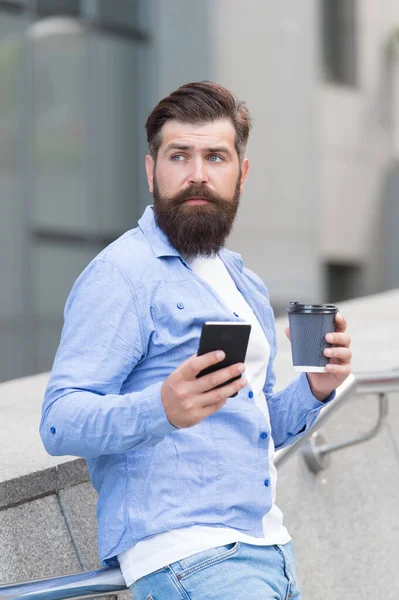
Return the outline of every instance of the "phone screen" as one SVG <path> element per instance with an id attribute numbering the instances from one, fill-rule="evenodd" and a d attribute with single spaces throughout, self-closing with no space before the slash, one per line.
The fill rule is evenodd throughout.
<path id="1" fill-rule="evenodd" d="M 198 356 L 205 354 L 212 351 L 223 350 L 225 354 L 224 360 L 201 371 L 196 377 L 199 377 L 240 362 L 245 362 L 246 355 L 251 328 L 250 323 L 236 322 L 207 322 L 203 325 L 202 329 L 198 352 Z M 241 374 L 231 379 L 216 387 L 221 387 L 230 383 L 241 377 Z"/>

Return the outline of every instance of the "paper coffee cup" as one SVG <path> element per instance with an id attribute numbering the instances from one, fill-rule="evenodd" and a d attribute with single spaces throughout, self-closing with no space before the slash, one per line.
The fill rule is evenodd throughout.
<path id="1" fill-rule="evenodd" d="M 297 302 L 290 302 L 290 306 L 286 309 L 288 313 L 290 330 L 292 357 L 294 369 L 300 372 L 326 372 L 325 366 L 330 361 L 324 354 L 324 350 L 333 345 L 326 342 L 325 335 L 335 331 L 335 316 L 338 311 L 337 307 L 332 304 L 308 305 Z"/>

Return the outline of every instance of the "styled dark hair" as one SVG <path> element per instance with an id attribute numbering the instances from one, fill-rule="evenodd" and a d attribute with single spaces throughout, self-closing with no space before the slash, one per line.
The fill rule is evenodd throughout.
<path id="1" fill-rule="evenodd" d="M 175 120 L 185 123 L 201 124 L 224 118 L 230 119 L 236 129 L 235 146 L 240 161 L 244 158 L 251 124 L 250 114 L 244 102 L 239 101 L 229 90 L 213 82 L 205 81 L 185 84 L 160 101 L 150 114 L 146 122 L 146 128 L 149 151 L 155 161 L 162 141 L 161 130 L 164 124 L 169 120 Z"/>

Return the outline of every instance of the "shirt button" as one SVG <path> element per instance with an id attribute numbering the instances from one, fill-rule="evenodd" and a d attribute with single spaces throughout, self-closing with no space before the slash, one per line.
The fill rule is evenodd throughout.
<path id="1" fill-rule="evenodd" d="M 265 439 L 269 436 L 268 435 L 266 432 L 262 432 L 260 436 L 262 440 L 263 439 Z"/>
<path id="2" fill-rule="evenodd" d="M 56 433 L 56 429 L 55 427 L 51 427 L 50 430 L 51 434 L 55 434 Z"/>
<path id="3" fill-rule="evenodd" d="M 248 394 L 249 399 L 250 398 L 253 398 L 254 395 L 252 391 L 251 390 Z"/>
<path id="4" fill-rule="evenodd" d="M 184 303 L 182 302 L 178 302 L 177 305 L 178 308 L 180 309 L 184 309 Z"/>
<path id="5" fill-rule="evenodd" d="M 269 479 L 267 479 L 264 481 L 264 484 L 267 488 L 269 485 Z"/>

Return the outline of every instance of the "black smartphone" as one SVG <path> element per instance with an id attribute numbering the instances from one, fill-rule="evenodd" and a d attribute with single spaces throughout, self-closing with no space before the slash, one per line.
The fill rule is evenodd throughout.
<path id="1" fill-rule="evenodd" d="M 246 355 L 251 328 L 250 323 L 238 322 L 205 322 L 202 329 L 197 355 L 199 356 L 213 351 L 220 350 L 224 351 L 225 355 L 224 360 L 201 371 L 196 377 L 200 377 L 237 363 L 244 363 Z M 212 389 L 220 388 L 242 377 L 239 375 Z M 236 396 L 237 392 L 232 397 Z"/>

